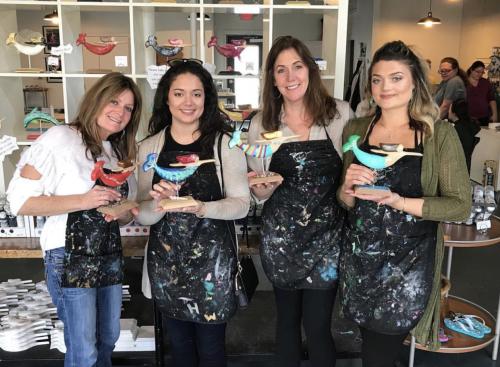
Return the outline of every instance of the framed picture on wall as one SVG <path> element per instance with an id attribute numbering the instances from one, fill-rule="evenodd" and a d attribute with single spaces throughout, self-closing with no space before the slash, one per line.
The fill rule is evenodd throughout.
<path id="1" fill-rule="evenodd" d="M 59 46 L 60 42 L 59 29 L 57 26 L 42 26 L 43 34 L 46 44 L 44 51 L 45 54 L 50 54 L 50 51 L 52 47 L 54 47 Z"/>
<path id="2" fill-rule="evenodd" d="M 61 71 L 61 60 L 59 56 L 52 56 L 54 55 L 45 57 L 45 67 L 47 72 L 52 73 L 60 73 Z M 50 83 L 59 83 L 63 82 L 61 77 L 55 77 L 50 76 L 52 77 L 47 77 L 47 82 Z"/>

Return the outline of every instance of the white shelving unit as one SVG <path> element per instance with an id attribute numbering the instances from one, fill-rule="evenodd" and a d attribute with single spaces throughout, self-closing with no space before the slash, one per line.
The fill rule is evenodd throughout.
<path id="1" fill-rule="evenodd" d="M 211 0 L 178 0 L 174 2 L 141 1 L 131 0 L 122 2 L 112 1 L 103 2 L 58 0 L 50 1 L 16 0 L 0 0 L 0 118 L 4 118 L 0 135 L 13 135 L 22 144 L 30 144 L 26 140 L 27 133 L 22 124 L 24 116 L 23 87 L 30 85 L 38 85 L 49 88 L 48 94 L 49 102 L 56 110 L 64 110 L 65 122 L 70 121 L 76 114 L 79 102 L 87 87 L 105 72 L 95 73 L 91 69 L 120 71 L 134 79 L 140 87 L 145 102 L 141 137 L 145 133 L 155 91 L 150 88 L 146 79 L 146 66 L 156 64 L 156 53 L 151 47 L 145 48 L 145 42 L 148 35 L 156 35 L 160 44 L 166 43 L 169 38 L 179 38 L 191 46 L 184 48 L 182 56 L 186 58 L 194 57 L 217 66 L 214 79 L 226 83 L 230 80 L 247 79 L 257 80 L 256 86 L 260 86 L 260 74 L 236 76 L 218 75 L 219 71 L 227 69 L 226 59 L 206 45 L 212 35 L 216 35 L 221 43 L 226 43 L 227 35 L 261 35 L 261 53 L 258 62 L 262 67 L 273 40 L 278 36 L 290 34 L 304 41 L 312 51 L 314 56 L 327 60 L 327 70 L 321 72 L 330 93 L 342 99 L 344 83 L 348 10 L 348 0 L 310 0 L 311 5 L 287 3 L 283 0 L 260 0 L 256 3 L 245 4 L 238 0 Z M 61 55 L 61 73 L 55 74 L 46 72 L 33 74 L 15 72 L 17 68 L 29 66 L 27 57 L 4 43 L 9 33 L 29 29 L 42 33 L 46 26 L 54 26 L 43 20 L 43 16 L 55 10 L 59 13 L 59 35 L 61 45 L 73 44 L 73 53 Z M 101 37 L 113 37 L 120 43 L 108 54 L 99 57 L 74 44 L 80 33 L 86 33 L 89 41 L 98 43 Z M 19 154 L 7 157 L 0 167 L 0 193 L 5 192 Z M 50 55 L 43 53 L 30 58 L 32 66 L 46 69 L 45 58 Z M 127 56 L 126 67 L 115 67 L 115 56 Z M 245 11 L 256 13 L 242 18 L 240 13 Z M 55 77 L 60 77 L 60 83 L 49 83 Z"/>

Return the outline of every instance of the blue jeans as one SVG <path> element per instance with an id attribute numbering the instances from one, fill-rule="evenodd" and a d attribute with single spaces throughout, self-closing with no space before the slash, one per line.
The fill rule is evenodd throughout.
<path id="1" fill-rule="evenodd" d="M 62 294 L 61 283 L 64 270 L 64 257 L 65 251 L 64 247 L 60 247 L 45 252 L 44 260 L 45 270 L 45 276 L 48 290 L 54 304 L 57 308 L 57 313 L 60 320 L 64 322 L 64 307 L 62 303 Z"/>
<path id="2" fill-rule="evenodd" d="M 65 358 L 65 367 L 111 367 L 111 356 L 120 332 L 120 319 L 122 300 L 122 286 L 119 284 L 105 287 L 91 288 L 62 288 L 63 296 L 62 301 L 65 314 L 65 324 L 64 331 L 66 336 L 65 341 L 67 350 Z"/>
<path id="3" fill-rule="evenodd" d="M 166 331 L 171 349 L 171 353 L 174 367 L 223 367 L 227 366 L 225 354 L 225 335 L 226 323 L 220 324 L 204 324 L 179 320 L 167 317 L 165 321 Z"/>

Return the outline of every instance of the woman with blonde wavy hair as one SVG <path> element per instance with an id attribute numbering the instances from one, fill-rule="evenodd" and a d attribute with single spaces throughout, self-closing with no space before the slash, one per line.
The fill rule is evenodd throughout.
<path id="1" fill-rule="evenodd" d="M 440 273 L 443 251 L 443 238 L 440 220 L 461 220 L 467 217 L 470 206 L 470 184 L 462 148 L 455 130 L 449 123 L 437 119 L 439 113 L 428 88 L 426 72 L 421 59 L 401 41 L 393 41 L 382 46 L 375 54 L 369 72 L 369 91 L 377 106 L 374 116 L 350 121 L 344 130 L 344 142 L 353 134 L 363 137 L 359 149 L 367 152 L 384 144 L 402 144 L 405 151 L 421 154 L 405 156 L 389 167 L 373 170 L 363 165 L 349 152 L 344 155 L 343 183 L 338 192 L 338 197 L 348 210 L 345 244 L 340 266 L 343 314 L 358 324 L 363 338 L 362 353 L 363 367 L 392 367 L 404 340 L 412 328 L 419 343 L 436 342 L 439 319 L 433 317 L 437 314 Z M 361 194 L 355 190 L 358 185 L 374 185 L 387 187 L 384 193 Z"/>

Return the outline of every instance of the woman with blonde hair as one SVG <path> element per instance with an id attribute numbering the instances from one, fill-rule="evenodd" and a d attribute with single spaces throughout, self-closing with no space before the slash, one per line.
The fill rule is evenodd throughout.
<path id="1" fill-rule="evenodd" d="M 118 218 L 102 215 L 96 208 L 118 201 L 123 197 L 135 195 L 136 187 L 133 175 L 117 190 L 93 179 L 92 174 L 97 162 L 103 161 L 105 173 L 117 168 L 119 160 L 134 160 L 136 153 L 135 137 L 140 120 L 141 108 L 141 95 L 135 83 L 130 78 L 115 72 L 106 75 L 97 81 L 84 95 L 76 118 L 72 123 L 53 127 L 39 137 L 21 157 L 7 193 L 11 208 L 17 215 L 48 216 L 40 240 L 44 256 L 47 286 L 60 318 L 64 323 L 64 337 L 66 346 L 65 367 L 111 366 L 111 356 L 115 343 L 119 337 L 123 272 L 122 251 L 118 220 L 125 223 L 133 218 L 129 211 Z"/>
<path id="2" fill-rule="evenodd" d="M 346 236 L 340 270 L 341 278 L 340 285 L 344 315 L 358 324 L 363 338 L 362 351 L 363 367 L 392 367 L 405 338 L 412 329 L 419 342 L 425 345 L 429 339 L 435 348 L 437 342 L 440 272 L 443 255 L 443 235 L 440 222 L 444 220 L 456 221 L 467 218 L 471 206 L 470 184 L 463 152 L 457 135 L 451 124 L 438 120 L 438 112 L 428 88 L 425 67 L 415 53 L 400 40 L 384 44 L 375 54 L 369 72 L 369 90 L 377 106 L 374 116 L 350 121 L 344 130 L 344 142 L 352 135 L 361 135 L 360 149 L 366 152 L 383 146 L 401 144 L 406 152 L 413 153 L 402 158 L 391 166 L 376 171 L 360 163 L 349 151 L 344 156 L 343 183 L 338 192 L 339 199 L 348 210 Z M 387 187 L 384 193 L 361 193 L 356 191 L 357 185 L 374 185 Z"/>

